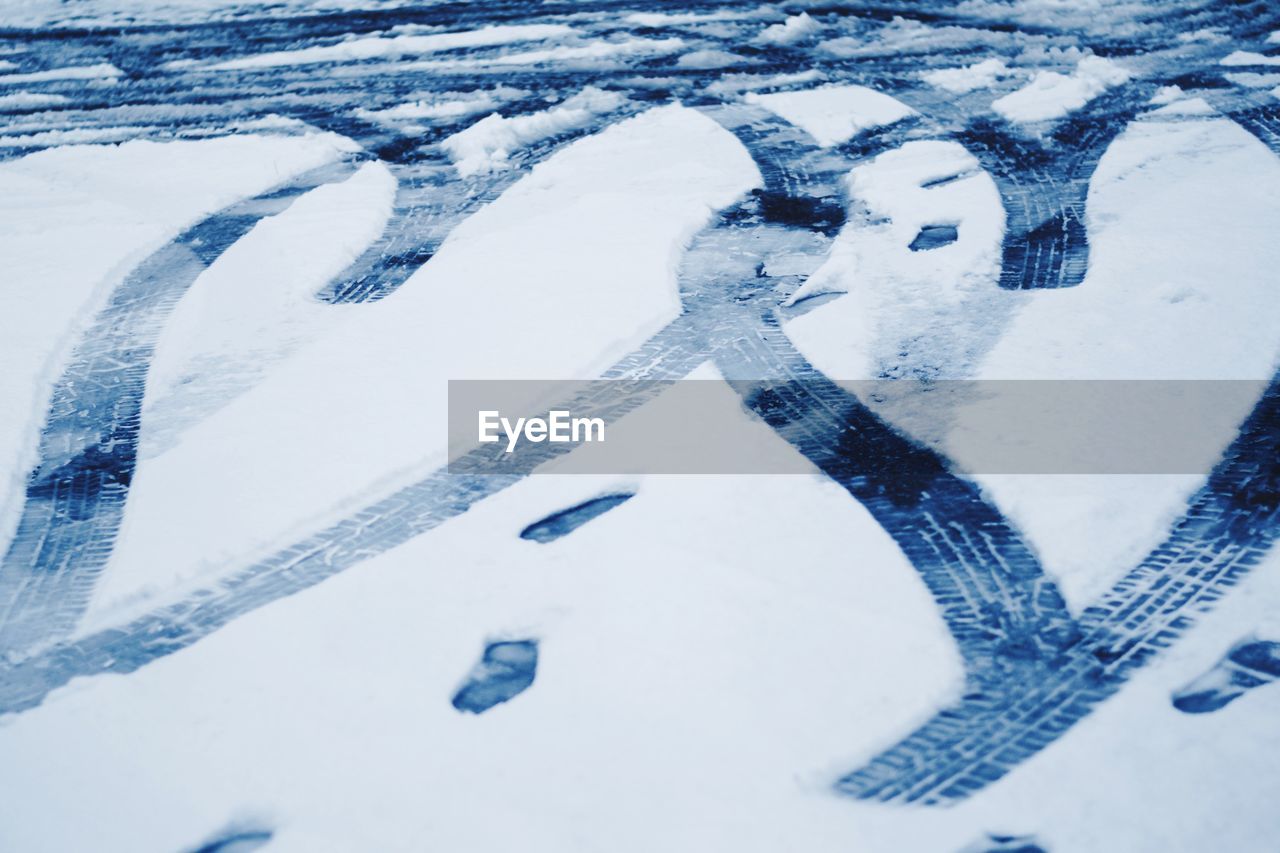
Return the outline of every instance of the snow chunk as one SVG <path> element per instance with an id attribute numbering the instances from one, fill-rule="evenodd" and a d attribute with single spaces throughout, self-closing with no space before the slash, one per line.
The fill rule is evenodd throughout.
<path id="1" fill-rule="evenodd" d="M 964 93 L 991 87 L 1001 78 L 1013 73 L 1001 58 L 992 58 L 964 67 L 932 71 L 924 74 L 923 79 L 932 86 L 956 93 Z"/>
<path id="2" fill-rule="evenodd" d="M 675 37 L 664 39 L 632 39 L 616 42 L 600 41 L 581 46 L 565 46 L 505 55 L 482 60 L 474 60 L 456 63 L 460 65 L 525 65 L 551 62 L 595 61 L 636 56 L 657 55 L 676 52 L 684 48 L 685 41 Z M 447 63 L 436 63 L 436 67 Z"/>
<path id="3" fill-rule="evenodd" d="M 621 94 L 588 87 L 582 91 L 553 108 L 528 115 L 506 118 L 496 113 L 445 139 L 442 144 L 463 176 L 504 169 L 511 151 L 562 132 L 587 126 L 593 118 L 618 108 L 626 99 Z"/>
<path id="4" fill-rule="evenodd" d="M 356 115 L 361 118 L 382 123 L 392 123 L 404 120 L 428 120 L 457 118 L 482 112 L 493 111 L 509 101 L 530 96 L 530 91 L 506 86 L 498 86 L 491 90 L 441 93 L 428 99 L 409 102 L 382 110 L 357 110 Z"/>
<path id="5" fill-rule="evenodd" d="M 36 72 L 0 75 L 0 84 L 8 84 L 64 80 L 87 79 L 113 79 L 122 75 L 122 71 L 110 63 L 101 63 L 92 65 L 63 67 Z"/>
<path id="6" fill-rule="evenodd" d="M 38 93 L 21 91 L 12 94 L 0 95 L 0 109 L 14 107 L 19 108 L 53 106 L 67 103 L 70 99 L 63 95 L 48 93 Z"/>
<path id="7" fill-rule="evenodd" d="M 760 10 L 749 12 L 737 12 L 725 11 L 709 13 L 632 13 L 625 18 L 625 22 L 644 27 L 658 27 L 675 25 L 707 23 L 736 20 L 757 17 L 768 12 L 763 6 Z"/>
<path id="8" fill-rule="evenodd" d="M 1247 51 L 1235 51 L 1220 61 L 1220 65 L 1229 66 L 1272 65 L 1280 65 L 1280 56 L 1268 56 L 1260 53 Z"/>
<path id="9" fill-rule="evenodd" d="M 1011 122 L 1031 122 L 1060 118 L 1084 106 L 1108 88 L 1129 81 L 1130 72 L 1115 62 L 1101 57 L 1087 56 L 1079 61 L 1075 73 L 1070 76 L 1051 71 L 1040 72 L 1027 86 L 994 101 L 992 108 Z"/>
<path id="10" fill-rule="evenodd" d="M 1194 116 L 1216 115 L 1214 108 L 1202 98 L 1197 97 L 1178 100 L 1164 105 L 1152 111 L 1149 115 L 1156 115 L 1171 116 L 1175 115 Z"/>
<path id="11" fill-rule="evenodd" d="M 744 97 L 748 102 L 758 104 L 810 133 L 821 147 L 828 147 L 846 141 L 864 130 L 892 123 L 913 114 L 913 110 L 892 97 L 862 86 L 845 85 L 824 87 L 797 92 L 766 94 L 750 93 Z"/>
<path id="12" fill-rule="evenodd" d="M 795 44 L 808 38 L 821 31 L 822 26 L 804 11 L 798 15 L 790 17 L 780 24 L 775 24 L 767 27 L 757 36 L 757 41 L 768 44 L 785 45 Z"/>
<path id="13" fill-rule="evenodd" d="M 676 64 L 679 68 L 700 69 L 711 69 L 747 63 L 749 60 L 737 54 L 719 50 L 708 49 L 694 51 L 681 56 Z"/>
<path id="14" fill-rule="evenodd" d="M 720 95 L 729 95 L 752 90 L 804 83 L 816 82 L 824 78 L 823 73 L 815 69 L 802 72 L 767 75 L 743 74 L 729 74 L 722 77 L 707 87 L 708 93 Z"/>
<path id="15" fill-rule="evenodd" d="M 569 26 L 558 25 L 497 25 L 469 31 L 387 37 L 357 38 L 331 45 L 253 55 L 213 64 L 209 68 L 216 70 L 260 69 L 331 62 L 350 62 L 377 59 L 394 59 L 405 56 L 463 48 L 483 47 L 549 39 L 570 35 L 573 31 Z"/>

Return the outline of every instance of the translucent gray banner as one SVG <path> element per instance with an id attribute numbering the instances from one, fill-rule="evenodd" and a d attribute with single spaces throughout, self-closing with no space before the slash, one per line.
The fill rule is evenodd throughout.
<path id="1" fill-rule="evenodd" d="M 1213 467 L 1267 386 L 1264 380 L 1024 380 L 956 381 L 867 380 L 837 382 L 819 381 L 734 380 L 456 381 L 449 382 L 449 472 L 463 474 L 813 474 L 812 447 L 877 456 L 858 460 L 891 477 L 896 466 L 919 466 L 923 450 L 958 472 L 976 474 L 1205 474 Z"/>

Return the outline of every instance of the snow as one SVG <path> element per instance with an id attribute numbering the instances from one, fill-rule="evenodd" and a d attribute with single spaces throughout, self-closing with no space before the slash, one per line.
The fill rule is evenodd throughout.
<path id="1" fill-rule="evenodd" d="M 375 59 L 394 59 L 406 56 L 467 48 L 484 47 L 565 37 L 574 31 L 566 25 L 548 24 L 544 25 L 496 25 L 470 31 L 436 33 L 425 35 L 404 35 L 389 37 L 354 38 L 328 46 L 276 52 L 247 56 L 208 65 L 211 70 L 232 70 L 261 69 L 329 62 L 351 62 Z"/>
<path id="2" fill-rule="evenodd" d="M 506 168 L 508 157 L 520 148 L 557 134 L 584 127 L 598 116 L 616 110 L 626 99 L 620 94 L 589 87 L 554 107 L 535 113 L 507 118 L 495 113 L 448 137 L 441 143 L 462 175 L 467 176 Z"/>
<path id="3" fill-rule="evenodd" d="M 133 265 L 202 216 L 331 159 L 347 146 L 328 134 L 289 138 L 241 136 L 162 144 L 139 141 L 108 147 L 68 147 L 32 155 L 0 165 L 1 200 L 0 255 L 5 258 L 6 311 L 0 313 L 0 339 L 8 342 L 4 371 L 0 371 L 0 398 L 10 402 L 0 412 L 0 542 L 7 542 L 23 501 L 24 479 L 35 459 L 36 435 L 44 420 L 52 385 L 79 334 L 110 288 Z M 77 251 L 64 251 L 67 239 L 73 239 Z M 203 169 L 190 168 L 193 161 L 205 164 Z"/>
<path id="4" fill-rule="evenodd" d="M 1272 65 L 1280 65 L 1280 56 L 1270 56 L 1254 52 L 1237 50 L 1221 60 L 1220 63 L 1225 66 Z"/>
<path id="5" fill-rule="evenodd" d="M 783 23 L 767 26 L 757 37 L 757 41 L 765 44 L 788 45 L 799 43 L 814 36 L 822 30 L 822 26 L 804 11 L 799 14 L 789 17 Z"/>
<path id="6" fill-rule="evenodd" d="M 200 644 L 123 679 L 102 678 L 62 691 L 44 707 L 10 722 L 0 740 L 0 759 L 13 768 L 56 753 L 60 772 L 38 775 L 3 790 L 12 815 L 45 815 L 55 785 L 62 798 L 86 796 L 76 821 L 9 820 L 3 830 L 8 846 L 33 853 L 80 848 L 85 840 L 129 838 L 137 849 L 182 850 L 245 813 L 264 816 L 278 832 L 271 845 L 283 850 L 346 849 L 554 850 L 847 849 L 848 838 L 862 838 L 867 806 L 834 801 L 824 791 L 834 757 L 893 736 L 903 721 L 921 717 L 960 686 L 958 660 L 929 597 L 901 556 L 861 508 L 832 483 L 809 477 L 651 478 L 629 502 L 549 547 L 516 536 L 527 522 L 610 487 L 607 478 L 541 477 L 519 484 L 440 529 L 310 590 L 237 621 Z M 537 679 L 525 693 L 479 717 L 456 713 L 448 699 L 494 635 L 536 637 L 541 648 Z M 505 804 L 502 820 L 476 820 L 476 799 Z M 109 779 L 130 778 L 128 798 L 109 797 L 100 786 Z M 203 768 L 180 789 L 165 782 L 193 767 Z"/>
<path id="7" fill-rule="evenodd" d="M 1023 88 L 997 99 L 992 105 L 993 110 L 1012 122 L 1031 122 L 1060 118 L 1082 107 L 1109 88 L 1126 82 L 1131 74 L 1120 64 L 1104 58 L 1089 56 L 1080 60 L 1073 75 L 1065 75 L 1052 71 L 1040 72 Z"/>
<path id="8" fill-rule="evenodd" d="M 25 73 L 0 74 L 0 85 L 5 85 L 64 80 L 99 80 L 116 78 L 124 74 L 121 70 L 109 63 L 100 63 L 91 65 L 72 66 Z"/>
<path id="9" fill-rule="evenodd" d="M 687 45 L 681 38 L 673 37 L 662 39 L 649 39 L 639 38 L 614 41 L 594 41 L 579 45 L 570 45 L 513 53 L 508 53 L 486 58 L 456 60 L 425 61 L 413 66 L 428 70 L 447 71 L 451 69 L 467 70 L 478 67 L 492 66 L 496 67 L 564 63 L 594 65 L 620 59 L 656 56 L 679 52 Z"/>
<path id="10" fill-rule="evenodd" d="M 1280 201 L 1271 190 L 1280 180 L 1280 162 L 1253 137 L 1224 118 L 1188 122 L 1173 114 L 1137 122 L 1115 142 L 1098 167 L 1090 197 L 1091 271 L 1079 288 L 1029 293 L 1001 292 L 990 287 L 998 267 L 1003 213 L 994 187 L 963 148 L 946 142 L 913 142 L 853 171 L 849 195 L 869 210 L 868 220 L 855 219 L 839 235 L 827 261 L 794 297 L 795 302 L 822 293 L 846 294 L 787 323 L 787 333 L 810 361 L 827 375 L 844 379 L 872 378 L 894 363 L 908 376 L 942 367 L 938 379 L 1267 379 L 1274 373 L 1280 351 L 1280 318 L 1271 271 L 1280 263 L 1280 248 L 1269 234 L 1280 215 Z M 982 475 L 975 476 L 999 507 L 1025 531 L 1070 603 L 1077 608 L 1094 598 L 1157 543 L 1203 477 L 1186 475 Z M 905 248 L 921 224 L 958 222 L 958 242 L 927 253 Z M 926 190 L 920 182 L 967 171 L 971 176 Z M 945 450 L 963 459 L 963 422 Z M 1242 411 L 1214 414 L 1216 423 L 1244 417 Z M 1165 247 L 1158 255 L 1142 249 L 1158 241 Z M 1214 249 L 1224 244 L 1239 248 L 1225 254 Z"/>
<path id="11" fill-rule="evenodd" d="M 952 809 L 906 808 L 833 796 L 830 784 L 972 686 L 921 574 L 861 505 L 826 477 L 541 476 L 524 479 L 438 527 L 297 594 L 277 600 L 130 674 L 78 677 L 32 709 L 0 720 L 0 850 L 191 851 L 234 826 L 269 830 L 268 850 L 644 851 L 955 850 L 990 834 L 1034 834 L 1046 849 L 1184 853 L 1265 848 L 1278 832 L 1280 688 L 1266 688 L 1212 715 L 1180 715 L 1169 696 L 1249 631 L 1276 637 L 1280 554 L 1272 554 L 1191 631 L 1055 744 Z M 871 74 L 888 54 L 897 80 L 935 86 L 921 97 L 992 106 L 1012 123 L 1060 119 L 1123 81 L 1163 59 L 1084 56 L 1062 23 L 1078 21 L 1113 39 L 1124 16 L 1100 0 L 963 0 L 946 18 L 1037 23 L 1023 32 L 823 12 L 823 25 L 795 6 L 664 12 L 551 7 L 554 24 L 464 29 L 474 10 L 419 3 L 409 20 L 453 20 L 450 33 L 415 23 L 342 40 L 344 0 L 246 5 L 240 0 L 12 0 L 0 20 L 123 23 L 140 40 L 169 38 L 146 22 L 216 20 L 308 14 L 324 36 L 264 41 L 239 70 L 285 68 L 316 112 L 398 152 L 404 134 L 442 143 L 461 176 L 506 169 L 530 145 L 586 130 L 464 221 L 403 287 L 376 303 L 322 304 L 313 295 L 377 238 L 391 217 L 400 162 L 370 162 L 258 223 L 197 279 L 167 321 L 147 382 L 139 460 L 119 540 L 77 636 L 106 630 L 196 592 L 437 468 L 444 459 L 446 379 L 592 377 L 681 314 L 676 275 L 696 232 L 762 182 L 742 144 L 700 111 L 669 103 L 668 89 L 753 102 L 802 128 L 827 148 L 914 113 L 893 97 L 853 84 L 770 92 Z M 1279 358 L 1280 163 L 1262 142 L 1212 109 L 1224 93 L 1140 86 L 1137 116 L 1098 164 L 1088 201 L 1089 273 L 1075 288 L 1014 292 L 997 287 L 1006 215 L 994 179 L 960 143 L 922 137 L 861 163 L 844 178 L 849 220 L 835 238 L 775 223 L 726 241 L 725 265 L 775 240 L 751 290 L 777 276 L 808 277 L 779 310 L 785 333 L 816 368 L 836 379 L 1269 379 Z M 130 101 L 109 118 L 77 124 L 82 91 L 148 94 L 142 53 L 116 53 L 131 82 L 104 90 L 125 72 L 72 51 L 55 62 L 12 51 L 41 72 L 0 74 L 0 82 L 67 82 L 52 96 L 15 85 L 0 101 L 11 112 L 75 103 L 77 109 L 15 117 L 0 139 L 0 290 L 0 545 L 13 529 L 51 387 L 83 329 L 121 276 L 195 220 L 362 147 L 288 119 L 248 111 L 240 124 L 171 125 Z M 1077 612 L 1164 537 L 1202 476 L 1013 476 L 976 472 L 972 478 L 1022 532 Z M 537 642 L 537 675 L 524 691 L 479 716 L 457 713 L 449 701 L 492 642 Z M 521 540 L 526 525 L 571 506 L 620 491 L 634 496 L 551 543 Z M 722 385 L 724 417 L 783 456 L 796 453 Z M 973 413 L 958 402 L 936 444 L 963 473 Z M 1275 78 L 1225 74 L 1245 98 L 1280 94 Z M 1225 30 L 1170 38 L 1177 56 L 1228 41 Z M 571 96 L 562 69 L 623 69 Z M 927 227 L 955 227 L 956 242 L 921 252 L 908 247 Z M 389 75 L 381 61 L 297 71 L 308 64 L 405 58 L 418 79 Z M 231 132 L 237 136 L 88 146 L 86 141 Z M 687 27 L 682 38 L 631 37 L 624 27 Z M 604 128 L 613 115 L 652 95 L 654 109 Z M 1223 65 L 1274 64 L 1275 56 L 1237 51 Z M 515 29 L 529 36 L 485 44 L 457 43 Z M 904 432 L 910 413 L 868 401 Z M 400 1 L 362 0 L 358 21 Z M 830 150 L 798 165 L 814 170 L 839 161 Z M 331 102 L 365 83 L 376 97 Z M 1246 406 L 1211 414 L 1231 429 Z M 751 61 L 762 74 L 715 73 Z M 13 147 L 62 146 L 18 159 Z M 823 64 L 822 54 L 870 60 Z"/>
<path id="12" fill-rule="evenodd" d="M 100 28 L 142 24 L 206 24 L 213 21 L 231 20 L 249 15 L 280 17 L 300 16 L 359 8 L 372 11 L 396 8 L 407 4 L 401 0 L 265 0 L 247 3 L 242 0 L 10 0 L 0 8 L 0 24 L 11 27 Z"/>
<path id="13" fill-rule="evenodd" d="M 762 7 L 751 11 L 722 11 L 706 13 L 661 13 L 649 12 L 628 14 L 624 20 L 629 23 L 644 27 L 659 27 L 709 23 L 749 19 L 772 15 L 768 7 Z"/>
<path id="14" fill-rule="evenodd" d="M 753 90 L 816 82 L 823 79 L 823 73 L 815 69 L 806 71 L 784 74 L 728 74 L 721 77 L 707 87 L 708 93 L 722 95 L 733 94 Z"/>
<path id="15" fill-rule="evenodd" d="M 182 432 L 257 383 L 293 351 L 348 319 L 351 311 L 314 300 L 313 295 L 351 263 L 380 234 L 390 216 L 396 187 L 394 178 L 382 164 L 367 164 L 348 180 L 312 190 L 279 215 L 262 220 L 200 275 L 172 314 L 157 345 L 155 365 L 148 378 L 147 404 L 142 415 L 147 424 L 139 454 L 143 457 L 155 456 L 180 441 Z"/>
<path id="16" fill-rule="evenodd" d="M 47 106 L 55 106 L 69 102 L 67 96 L 51 93 L 40 93 L 23 91 L 0 96 L 0 109 L 13 108 L 37 108 Z"/>
<path id="17" fill-rule="evenodd" d="M 931 85 L 955 93 L 965 93 L 994 86 L 997 81 L 1014 73 L 1001 58 L 992 58 L 959 68 L 941 69 L 924 73 L 922 78 Z"/>
<path id="18" fill-rule="evenodd" d="M 145 129 L 133 126 L 107 127 L 48 131 L 22 135 L 0 136 L 0 148 L 22 148 L 62 146 L 125 141 L 136 137 Z"/>
<path id="19" fill-rule="evenodd" d="M 822 147 L 829 147 L 848 140 L 864 130 L 892 123 L 913 114 L 913 110 L 892 97 L 865 87 L 854 85 L 824 87 L 800 91 L 768 94 L 748 93 L 744 98 L 749 103 L 758 104 L 808 132 Z"/>
<path id="20" fill-rule="evenodd" d="M 837 237 L 826 260 L 790 299 L 793 304 L 824 293 L 847 294 L 787 323 L 787 333 L 815 366 L 831 377 L 853 380 L 874 378 L 908 351 L 906 376 L 941 364 L 941 378 L 965 378 L 965 362 L 976 342 L 985 338 L 984 330 L 997 325 L 1010 297 L 989 291 L 998 267 L 1004 213 L 992 179 L 980 170 L 977 160 L 956 142 L 916 141 L 881 155 L 853 170 L 845 184 L 856 209 L 865 206 L 867 215 L 853 217 Z M 928 252 L 911 252 L 908 246 L 923 225 L 946 222 L 957 225 L 957 242 Z M 959 179 L 927 189 L 920 184 L 955 175 Z"/>
<path id="21" fill-rule="evenodd" d="M 286 538 L 317 527 L 362 501 L 416 478 L 444 461 L 446 379 L 592 376 L 678 314 L 674 269 L 682 246 L 710 217 L 759 180 L 754 166 L 731 135 L 697 112 L 673 106 L 651 111 L 575 143 L 541 164 L 497 200 L 461 224 L 426 265 L 389 298 L 361 306 L 329 334 L 299 348 L 261 381 L 183 434 L 182 442 L 139 466 L 120 538 L 82 631 L 113 622 L 144 596 L 174 590 L 178 584 L 224 572 Z M 156 365 L 161 375 L 180 375 L 181 367 Z M 219 497 L 230 491 L 242 497 L 230 505 Z M 206 484 L 193 494 L 190 483 Z"/>
<path id="22" fill-rule="evenodd" d="M 494 110 L 512 100 L 528 97 L 531 93 L 526 90 L 503 86 L 499 86 L 492 89 L 450 93 L 424 100 L 419 100 L 380 110 L 359 110 L 356 114 L 360 117 L 375 121 L 399 124 L 403 119 L 417 119 L 430 120 L 455 118 Z"/>
<path id="23" fill-rule="evenodd" d="M 683 55 L 677 61 L 677 67 L 692 69 L 711 69 L 750 63 L 750 61 L 740 55 L 721 50 L 708 49 L 689 52 Z"/>
<path id="24" fill-rule="evenodd" d="M 1132 126 L 1100 162 L 1091 197 L 1090 243 L 1093 253 L 1088 279 L 1078 288 L 1028 299 L 988 355 L 978 373 L 998 378 L 1149 379 L 1269 379 L 1276 369 L 1280 343 L 1280 322 L 1272 272 L 1280 262 L 1280 248 L 1270 236 L 1280 205 L 1271 188 L 1280 180 L 1280 162 L 1253 137 L 1227 120 L 1184 122 L 1175 115 L 1167 122 L 1148 121 Z M 1096 595 L 1160 540 L 1185 498 L 1204 478 L 1184 475 L 1138 476 L 1100 475 L 1085 477 L 986 476 L 980 479 L 1005 510 L 1029 533 L 1072 604 L 1079 606 Z M 1244 408 L 1231 413 L 1214 412 L 1213 421 L 1244 419 Z M 1141 250 L 1158 238 L 1164 248 L 1158 254 Z M 1214 251 L 1223 244 L 1241 247 L 1239 251 Z M 1218 436 L 1224 447 L 1233 430 Z M 1217 152 L 1212 160 L 1201 156 L 1206 149 Z"/>

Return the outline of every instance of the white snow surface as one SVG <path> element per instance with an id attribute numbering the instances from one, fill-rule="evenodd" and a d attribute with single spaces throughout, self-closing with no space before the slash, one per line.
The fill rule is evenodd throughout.
<path id="1" fill-rule="evenodd" d="M 451 60 L 431 60 L 403 67 L 443 71 L 453 68 L 464 70 L 488 66 L 496 67 L 549 64 L 569 64 L 583 66 L 607 65 L 630 58 L 665 55 L 681 51 L 686 45 L 685 40 L 677 37 L 665 38 L 630 38 L 613 41 L 601 40 L 504 54 L 483 58 Z"/>
<path id="2" fill-rule="evenodd" d="M 419 119 L 427 121 L 452 118 L 492 111 L 512 100 L 529 96 L 530 91 L 504 86 L 497 86 L 491 89 L 466 92 L 454 92 L 408 102 L 381 110 L 359 110 L 355 113 L 362 118 L 396 125 L 404 119 Z"/>
<path id="3" fill-rule="evenodd" d="M 850 196 L 870 208 L 871 222 L 855 218 L 838 237 L 827 261 L 795 296 L 796 301 L 823 293 L 847 294 L 787 323 L 787 332 L 816 367 L 839 379 L 866 379 L 897 362 L 908 376 L 922 370 L 943 379 L 1268 379 L 1280 353 L 1280 316 L 1272 272 L 1280 262 L 1280 244 L 1270 237 L 1271 224 L 1280 221 L 1280 162 L 1254 137 L 1225 119 L 1187 121 L 1174 114 L 1134 124 L 1112 145 L 1097 169 L 1089 199 L 1091 263 L 1086 282 L 1074 289 L 1028 293 L 999 292 L 990 285 L 998 270 L 1003 213 L 995 188 L 968 152 L 949 142 L 913 142 L 853 171 Z M 1082 607 L 1155 546 L 1202 477 L 1178 475 L 982 475 L 976 477 L 1000 507 L 1026 532 L 1073 607 Z M 922 225 L 939 222 L 957 224 L 957 242 L 928 252 L 911 252 L 906 247 Z M 950 173 L 970 176 L 927 190 L 918 184 Z M 1159 254 L 1143 249 L 1158 242 Z"/>
<path id="4" fill-rule="evenodd" d="M 962 667 L 933 600 L 891 539 L 844 490 L 822 477 L 530 477 L 431 532 L 240 620 L 131 674 L 76 679 L 35 709 L 0 721 L 0 850 L 188 851 L 236 822 L 270 826 L 269 851 L 753 851 L 946 850 L 989 833 L 1033 833 L 1052 850 L 1169 853 L 1252 849 L 1277 826 L 1280 689 L 1263 690 L 1213 715 L 1180 715 L 1168 695 L 1213 664 L 1248 626 L 1276 626 L 1280 556 L 1274 553 L 1194 629 L 1067 735 L 984 792 L 949 809 L 899 808 L 835 797 L 828 785 L 963 691 Z M 261 222 L 200 277 L 173 313 L 147 384 L 141 459 L 119 541 L 80 633 L 106 628 L 222 576 L 442 463 L 446 379 L 592 376 L 679 314 L 675 272 L 691 235 L 761 179 L 735 138 L 693 109 L 657 108 L 566 147 L 456 229 L 436 255 L 392 296 L 363 306 L 318 305 L 309 297 L 381 232 L 395 189 L 388 171 L 372 164 Z M 917 140 L 862 164 L 846 178 L 851 216 L 824 262 L 790 301 L 837 295 L 785 324 L 786 333 L 817 368 L 840 380 L 871 377 L 890 367 L 945 378 L 1269 378 L 1279 354 L 1280 162 L 1250 133 L 1167 90 L 1160 109 L 1129 126 L 1101 160 L 1089 196 L 1090 271 L 1083 285 L 1062 291 L 1010 292 L 996 288 L 1004 214 L 993 181 L 958 143 Z M 12 530 L 50 389 L 80 331 L 126 271 L 200 217 L 354 149 L 332 134 L 246 135 L 207 140 L 59 148 L 0 164 L 0 255 L 6 262 L 0 407 L 0 544 Z M 1160 539 L 1200 477 L 976 476 L 983 490 L 1024 531 L 1076 610 L 1095 598 Z M 448 147 L 464 175 L 502 168 L 511 152 L 619 107 L 620 95 L 591 89 L 534 115 L 481 118 Z M 826 147 L 911 113 L 901 102 L 858 86 L 744 96 L 804 128 Z M 538 679 L 522 696 L 479 717 L 455 713 L 447 700 L 489 640 L 538 638 Z M 1047 71 L 995 104 L 1011 122 L 1061 118 L 1122 79 L 1122 67 L 1087 56 L 1070 76 Z M 530 520 L 621 487 L 637 497 L 549 546 L 516 537 Z M 522 62 L 594 61 L 628 56 L 605 42 L 525 53 Z M 929 83 L 957 93 L 993 86 L 1002 72 L 981 62 Z M 484 92 L 399 106 L 428 121 L 436 111 L 503 98 Z M 923 225 L 956 225 L 956 243 L 921 253 L 906 248 Z M 653 24 L 698 24 L 714 16 L 645 14 Z M 748 91 L 756 78 L 730 74 L 722 82 Z M 1045 16 L 1082 6 L 1043 0 Z"/>
<path id="5" fill-rule="evenodd" d="M 38 153 L 0 165 L 0 254 L 7 270 L 2 282 L 8 308 L 0 314 L 0 340 L 6 341 L 5 368 L 0 374 L 0 398 L 7 402 L 0 412 L 0 543 L 7 543 L 21 508 L 25 478 L 35 461 L 38 433 L 47 410 L 51 388 L 79 334 L 115 284 L 137 263 L 202 216 L 332 159 L 352 146 L 337 136 L 266 137 L 244 136 L 162 144 L 140 141 L 105 147 L 66 147 Z M 64 250 L 70 240 L 78 250 Z"/>
<path id="6" fill-rule="evenodd" d="M 382 37 L 352 38 L 333 45 L 253 55 L 211 64 L 208 68 L 215 70 L 269 69 L 277 67 L 332 62 L 351 62 L 378 59 L 395 59 L 406 56 L 466 48 L 484 47 L 550 39 L 567 36 L 573 32 L 569 26 L 554 24 L 542 25 L 496 25 L 468 31 Z"/>
<path id="7" fill-rule="evenodd" d="M 54 93 L 45 93 L 21 91 L 15 93 L 0 95 L 0 108 L 14 107 L 19 108 L 26 108 L 58 105 L 68 102 L 69 98 L 67 96 Z"/>
<path id="8" fill-rule="evenodd" d="M 520 148 L 555 135 L 586 126 L 595 118 L 620 107 L 626 99 L 619 93 L 589 87 L 548 110 L 507 118 L 494 113 L 445 139 L 442 144 L 463 176 L 505 169 L 509 156 Z"/>
<path id="9" fill-rule="evenodd" d="M 682 55 L 677 61 L 677 67 L 693 69 L 711 69 L 743 64 L 748 62 L 743 56 L 726 51 L 711 49 L 705 49 L 690 52 Z"/>
<path id="10" fill-rule="evenodd" d="M 31 72 L 0 74 L 0 85 L 7 85 L 66 80 L 110 80 L 124 74 L 119 68 L 109 63 L 98 63 L 89 65 L 63 67 Z"/>
<path id="11" fill-rule="evenodd" d="M 855 85 L 837 85 L 791 92 L 764 94 L 749 92 L 743 98 L 749 103 L 758 104 L 808 132 L 824 148 L 846 141 L 864 130 L 894 122 L 914 113 L 912 109 L 894 98 L 869 88 Z"/>
<path id="12" fill-rule="evenodd" d="M 299 348 L 249 389 L 182 433 L 180 442 L 139 466 L 116 550 L 82 630 L 108 624 L 148 597 L 231 569 L 444 464 L 447 379 L 592 376 L 665 324 L 679 312 L 674 273 L 682 246 L 711 216 L 759 180 L 755 167 L 731 135 L 697 112 L 673 106 L 653 110 L 576 143 L 533 169 L 532 173 L 454 230 L 432 259 L 395 293 L 379 302 L 353 307 L 348 318 Z M 228 338 L 234 346 L 255 346 L 248 331 Z M 156 364 L 163 376 L 182 376 L 182 366 Z M 232 358 L 247 363 L 253 353 L 232 349 Z M 242 496 L 230 506 L 220 496 L 230 493 Z M 191 494 L 191 482 L 208 483 L 198 494 Z M 157 353 L 168 358 L 190 345 Z"/>
<path id="13" fill-rule="evenodd" d="M 139 454 L 153 457 L 180 441 L 182 432 L 254 385 L 291 352 L 351 318 L 353 307 L 324 304 L 313 295 L 351 263 L 382 231 L 389 218 L 396 188 L 394 178 L 384 165 L 370 163 L 344 182 L 318 187 L 278 215 L 264 219 L 222 255 L 197 279 L 165 325 L 148 380 L 148 392 L 143 417 L 147 424 Z"/>
<path id="14" fill-rule="evenodd" d="M 922 78 L 931 85 L 955 93 L 964 93 L 992 87 L 999 80 L 1013 73 L 1002 59 L 990 58 L 964 67 L 938 70 L 924 73 Z"/>
<path id="15" fill-rule="evenodd" d="M 1269 56 L 1260 53 L 1247 51 L 1235 51 L 1221 60 L 1221 64 L 1227 66 L 1272 65 L 1280 65 L 1280 56 Z"/>
<path id="16" fill-rule="evenodd" d="M 789 17 L 783 23 L 771 25 L 762 30 L 756 40 L 764 44 L 787 45 L 796 44 L 812 37 L 821 32 L 823 26 L 805 12 Z"/>
<path id="17" fill-rule="evenodd" d="M 994 101 L 991 108 L 1012 122 L 1032 122 L 1060 118 L 1082 107 L 1110 87 L 1126 82 L 1131 75 L 1120 63 L 1100 57 L 1086 56 L 1079 61 L 1073 74 L 1066 75 L 1053 71 L 1041 71 L 1024 87 Z"/>

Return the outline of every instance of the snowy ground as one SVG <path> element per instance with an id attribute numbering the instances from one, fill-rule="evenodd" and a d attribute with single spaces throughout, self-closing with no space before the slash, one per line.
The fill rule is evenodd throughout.
<path id="1" fill-rule="evenodd" d="M 445 3 L 16 0 L 0 10 L 0 556 L 0 849 L 7 851 L 459 850 L 1270 851 L 1278 842 L 1280 673 L 1280 465 L 1280 297 L 1280 9 L 1269 3 L 1096 4 L 1038 0 L 868 4 Z M 786 476 L 469 476 L 445 473 L 448 380 L 585 378 L 725 378 L 724 413 L 811 472 Z M 914 432 L 909 413 L 831 382 L 856 379 L 1261 380 L 1263 398 L 1226 413 L 1212 473 L 1020 475 L 969 472 L 961 445 Z M 804 390 L 782 399 L 758 384 L 776 378 Z"/>

